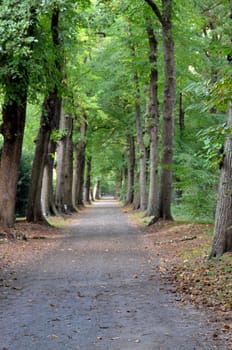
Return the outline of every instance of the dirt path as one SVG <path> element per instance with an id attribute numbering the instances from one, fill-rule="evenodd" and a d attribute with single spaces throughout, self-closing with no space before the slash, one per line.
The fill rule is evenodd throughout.
<path id="1" fill-rule="evenodd" d="M 97 350 L 198 350 L 225 349 L 222 344 L 213 341 L 212 331 L 207 324 L 206 316 L 199 313 L 191 307 L 184 307 L 176 302 L 174 295 L 168 292 L 167 288 L 160 283 L 154 268 L 155 261 L 149 255 L 139 230 L 131 224 L 116 202 L 111 200 L 105 200 L 95 204 L 80 215 L 71 229 L 71 234 L 61 238 L 56 250 L 42 261 L 35 263 L 19 273 L 19 290 L 11 290 L 6 298 L 0 298 L 0 350 Z"/>

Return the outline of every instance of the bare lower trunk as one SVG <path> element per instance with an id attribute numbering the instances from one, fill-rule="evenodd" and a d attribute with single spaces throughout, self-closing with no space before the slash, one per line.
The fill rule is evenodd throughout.
<path id="1" fill-rule="evenodd" d="M 60 213 L 64 213 L 65 211 L 64 193 L 65 173 L 65 166 L 66 158 L 65 160 L 66 148 L 66 141 L 65 118 L 64 111 L 62 107 L 61 111 L 60 130 L 60 131 L 62 135 L 59 140 L 57 144 L 56 157 L 56 183 L 55 200 L 55 204 L 57 209 Z"/>
<path id="2" fill-rule="evenodd" d="M 79 206 L 83 206 L 84 202 L 83 201 L 83 194 L 84 180 L 85 158 L 86 141 L 87 123 L 83 121 L 80 127 L 80 138 L 78 142 L 76 147 L 75 158 L 75 162 L 74 173 L 72 190 L 73 204 L 76 209 Z"/>
<path id="3" fill-rule="evenodd" d="M 74 208 L 72 202 L 72 192 L 73 170 L 73 145 L 72 141 L 73 125 L 73 118 L 69 116 L 66 116 L 65 127 L 67 131 L 66 140 L 65 154 L 64 177 L 65 178 L 64 185 L 64 203 L 68 212 L 70 212 L 74 211 Z"/>
<path id="4" fill-rule="evenodd" d="M 99 200 L 101 197 L 100 181 L 101 180 L 97 180 L 97 181 L 94 187 L 93 196 L 94 200 Z"/>
<path id="5" fill-rule="evenodd" d="M 139 155 L 139 167 L 140 175 L 139 173 L 140 197 L 140 208 L 142 211 L 146 210 L 147 206 L 147 200 L 146 179 L 146 151 L 143 139 L 142 117 L 141 113 L 140 98 L 139 83 L 138 76 L 136 73 L 134 77 L 136 89 L 136 101 L 135 105 L 136 115 L 136 119 L 137 135 Z"/>
<path id="6" fill-rule="evenodd" d="M 26 102 L 27 98 L 23 92 L 19 98 L 21 100 L 4 104 L 2 113 L 3 117 L 3 123 L 1 126 L 1 132 L 4 138 L 0 166 L 0 226 L 1 230 L 5 231 L 14 226 L 15 220 L 15 210 L 16 194 L 18 175 L 22 149 L 23 138 L 26 114 Z"/>
<path id="7" fill-rule="evenodd" d="M 56 192 L 55 199 L 56 207 L 60 213 L 71 213 L 74 209 L 72 203 L 72 190 L 73 168 L 73 151 L 72 138 L 73 122 L 73 118 L 69 116 L 66 116 L 62 113 L 60 129 L 63 134 L 61 138 L 58 143 L 57 152 L 57 157 L 56 174 L 57 172 L 56 181 Z"/>
<path id="8" fill-rule="evenodd" d="M 210 257 L 220 256 L 226 252 L 232 251 L 232 136 L 230 135 L 227 139 L 224 146 L 224 158 L 223 165 L 221 171 L 218 193 L 217 207 L 216 212 L 213 243 L 211 252 Z M 228 115 L 228 126 L 232 127 L 232 107 L 230 107 Z"/>
<path id="9" fill-rule="evenodd" d="M 134 191 L 133 208 L 134 210 L 138 210 L 140 207 L 140 195 L 139 178 L 139 173 L 137 172 L 136 176 L 136 180 L 134 186 Z"/>
<path id="10" fill-rule="evenodd" d="M 91 169 L 92 157 L 88 157 L 86 164 L 86 173 L 85 190 L 85 200 L 87 203 L 91 203 Z"/>
<path id="11" fill-rule="evenodd" d="M 134 181 L 135 161 L 135 149 L 134 138 L 133 136 L 129 136 L 128 139 L 128 165 L 127 184 L 127 191 L 126 204 L 131 204 L 133 203 L 134 193 Z"/>
<path id="12" fill-rule="evenodd" d="M 42 194 L 42 206 L 46 206 L 48 215 L 52 215 L 59 216 L 60 214 L 57 209 L 55 205 L 55 196 L 53 186 L 54 161 L 54 156 L 56 149 L 56 144 L 55 142 L 50 140 L 48 147 L 48 152 L 45 166 L 43 175 Z"/>

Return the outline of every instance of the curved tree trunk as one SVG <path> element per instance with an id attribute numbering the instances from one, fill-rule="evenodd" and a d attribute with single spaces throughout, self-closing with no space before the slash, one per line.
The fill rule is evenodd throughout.
<path id="1" fill-rule="evenodd" d="M 158 172 L 158 148 L 159 116 L 158 89 L 158 81 L 157 58 L 157 41 L 155 36 L 154 31 L 150 24 L 147 28 L 148 40 L 149 38 L 150 56 L 151 69 L 150 78 L 150 87 L 149 91 L 150 98 L 146 122 L 147 124 L 148 133 L 150 137 L 150 171 L 149 192 L 148 201 L 147 216 L 155 216 L 157 219 L 159 216 L 159 195 Z"/>

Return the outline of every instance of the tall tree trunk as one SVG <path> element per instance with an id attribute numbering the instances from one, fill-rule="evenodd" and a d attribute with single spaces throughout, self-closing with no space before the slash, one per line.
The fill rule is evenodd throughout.
<path id="1" fill-rule="evenodd" d="M 158 143 L 159 121 L 159 114 L 158 91 L 158 81 L 157 58 L 157 41 L 155 36 L 154 31 L 150 24 L 147 28 L 147 32 L 149 41 L 150 53 L 150 62 L 151 66 L 150 81 L 150 87 L 149 91 L 150 99 L 148 106 L 147 121 L 147 125 L 148 133 L 150 137 L 150 171 L 149 192 L 148 201 L 147 216 L 154 216 L 158 218 L 159 214 L 159 195 L 158 172 Z"/>
<path id="2" fill-rule="evenodd" d="M 92 158 L 90 155 L 87 159 L 86 166 L 86 173 L 85 190 L 85 200 L 87 203 L 91 203 L 91 172 L 92 162 Z"/>
<path id="3" fill-rule="evenodd" d="M 127 184 L 127 189 L 126 204 L 131 204 L 133 203 L 134 195 L 134 181 L 135 161 L 135 145 L 134 136 L 130 135 L 128 138 L 128 152 L 127 150 L 128 156 L 128 165 Z"/>
<path id="4" fill-rule="evenodd" d="M 76 156 L 74 172 L 73 185 L 73 191 L 72 189 L 73 195 L 72 194 L 73 199 L 73 204 L 75 208 L 77 208 L 84 205 L 83 196 L 84 178 L 85 160 L 86 138 L 87 126 L 87 122 L 85 121 L 81 123 L 80 130 L 80 138 L 77 144 L 76 149 L 76 153 L 75 151 Z"/>
<path id="5" fill-rule="evenodd" d="M 12 69 L 17 69 L 17 74 L 15 71 L 13 75 L 9 73 L 4 78 L 4 102 L 2 108 L 2 122 L 0 130 L 3 136 L 3 144 L 0 165 L 0 228 L 4 233 L 14 226 L 15 220 L 15 208 L 17 188 L 18 175 L 21 157 L 24 132 L 26 116 L 27 96 L 29 81 L 28 63 L 24 56 L 23 58 L 17 57 L 18 63 L 14 62 L 15 67 Z M 37 16 L 36 8 L 32 5 L 29 10 L 30 14 L 28 28 L 25 34 L 25 39 L 28 37 L 34 37 L 35 35 Z M 12 57 L 1 57 L 4 61 L 0 63 L 7 65 L 10 64 L 7 60 L 12 60 Z M 33 42 L 30 46 L 30 49 L 33 50 Z"/>
<path id="6" fill-rule="evenodd" d="M 135 85 L 136 89 L 136 98 L 135 105 L 136 117 L 137 139 L 138 143 L 139 159 L 139 169 L 140 173 L 139 177 L 140 191 L 140 210 L 144 211 L 147 207 L 147 200 L 146 179 L 146 151 L 143 138 L 142 116 L 141 113 L 140 97 L 139 80 L 137 72 L 134 76 Z"/>
<path id="7" fill-rule="evenodd" d="M 64 185 L 64 203 L 66 207 L 68 212 L 72 212 L 75 210 L 73 206 L 72 199 L 72 192 L 73 170 L 73 144 L 72 140 L 73 128 L 73 118 L 70 116 L 66 116 L 65 119 L 65 127 L 67 131 L 66 140 L 65 154 L 64 175 L 65 180 Z"/>
<path id="8" fill-rule="evenodd" d="M 164 52 L 165 87 L 164 89 L 163 106 L 163 119 L 162 142 L 162 152 L 161 173 L 160 196 L 160 202 L 159 209 L 160 217 L 166 220 L 172 220 L 171 208 L 172 190 L 173 157 L 174 135 L 174 108 L 175 100 L 176 78 L 175 68 L 174 49 L 174 44 L 172 32 L 172 0 L 162 0 L 162 13 L 154 0 L 144 0 L 150 6 L 160 22 L 162 26 L 162 33 Z"/>
<path id="9" fill-rule="evenodd" d="M 174 49 L 174 45 L 172 33 L 172 22 L 171 18 L 172 12 L 172 0 L 162 0 L 163 10 L 163 18 L 164 18 L 162 27 L 164 50 L 165 78 L 165 84 L 163 106 L 163 118 L 162 141 L 162 163 L 161 178 L 160 201 L 160 217 L 166 220 L 172 220 L 171 208 L 172 192 L 173 170 L 173 158 L 174 136 L 174 113 L 175 97 L 176 79 L 175 70 Z"/>
<path id="10" fill-rule="evenodd" d="M 139 172 L 137 168 L 136 174 L 136 178 L 134 186 L 134 193 L 133 204 L 133 208 L 134 210 L 138 210 L 140 207 L 140 194 L 139 177 Z"/>
<path id="11" fill-rule="evenodd" d="M 220 256 L 224 253 L 232 250 L 232 137 L 230 134 L 225 142 L 224 149 L 224 159 L 223 164 L 221 170 L 219 186 L 215 221 L 214 232 L 214 236 L 212 248 L 211 252 L 210 257 Z M 227 125 L 232 128 L 232 107 L 230 103 L 230 105 L 228 116 L 228 121 Z"/>
<path id="12" fill-rule="evenodd" d="M 3 119 L 3 123 L 1 126 L 1 132 L 4 138 L 0 166 L 0 226 L 1 230 L 6 231 L 14 226 L 15 220 L 15 208 L 18 173 L 20 163 L 22 148 L 26 114 L 27 93 L 25 87 L 21 92 L 17 92 L 17 100 L 12 102 L 9 96 L 6 95 L 2 113 Z M 20 85 L 22 86 L 22 82 L 12 79 L 11 87 L 13 91 L 17 91 Z"/>
<path id="13" fill-rule="evenodd" d="M 61 100 L 56 83 L 54 89 L 50 91 L 44 101 L 41 119 L 40 128 L 37 139 L 36 146 L 35 155 L 33 163 L 32 170 L 27 213 L 27 221 L 36 223 L 37 222 L 45 222 L 41 201 L 41 195 L 43 175 L 45 163 L 48 152 L 48 147 L 52 131 L 57 129 L 59 127 L 59 123 L 61 107 Z M 54 47 L 58 49 L 60 45 L 58 24 L 59 26 L 59 16 L 60 14 L 59 9 L 55 8 L 52 15 L 51 22 L 51 30 Z M 54 63 L 56 68 L 57 73 L 61 77 L 61 63 L 56 59 Z"/>

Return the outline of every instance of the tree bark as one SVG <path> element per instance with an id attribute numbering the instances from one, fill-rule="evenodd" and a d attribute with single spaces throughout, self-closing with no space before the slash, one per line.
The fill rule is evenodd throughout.
<path id="1" fill-rule="evenodd" d="M 221 170 L 219 186 L 215 221 L 214 232 L 214 237 L 210 257 L 217 257 L 222 255 L 228 251 L 232 251 L 232 137 L 230 134 L 225 142 L 224 149 L 224 159 L 223 164 Z M 227 125 L 232 127 L 232 107 L 230 103 L 230 106 L 228 116 L 228 121 Z"/>
<path id="2" fill-rule="evenodd" d="M 54 156 L 56 149 L 56 142 L 50 140 L 48 146 L 48 151 L 45 163 L 43 175 L 42 191 L 41 198 L 42 206 L 44 215 L 47 216 L 53 215 L 58 216 L 60 215 L 55 205 L 55 198 L 53 186 L 53 182 L 54 162 Z"/>
<path id="3" fill-rule="evenodd" d="M 157 58 L 157 46 L 158 44 L 155 36 L 154 31 L 150 24 L 147 28 L 147 32 L 149 41 L 150 53 L 149 57 L 151 66 L 149 95 L 150 99 L 148 104 L 147 119 L 146 117 L 147 130 L 150 137 L 150 171 L 149 192 L 148 201 L 147 216 L 152 216 L 159 217 L 159 194 L 158 171 L 158 149 L 159 115 L 158 88 L 158 81 Z"/>
<path id="4" fill-rule="evenodd" d="M 137 72 L 134 76 L 135 85 L 136 89 L 136 99 L 135 103 L 136 119 L 137 139 L 138 143 L 139 157 L 139 168 L 140 172 L 139 174 L 140 194 L 140 210 L 142 211 L 146 210 L 147 206 L 147 199 L 146 178 L 146 151 L 143 138 L 142 117 L 141 112 L 140 97 L 139 80 Z"/>
<path id="5" fill-rule="evenodd" d="M 73 128 L 73 118 L 70 116 L 66 116 L 65 121 L 67 133 L 66 138 L 65 156 L 64 173 L 65 180 L 64 185 L 64 203 L 66 206 L 68 212 L 72 212 L 75 211 L 72 201 L 72 192 L 73 170 L 73 144 L 72 140 Z"/>
<path id="6" fill-rule="evenodd" d="M 73 125 L 73 118 L 65 115 L 62 109 L 60 125 L 61 136 L 58 142 L 57 152 L 56 179 L 56 190 L 55 201 L 58 211 L 65 213 L 71 213 L 74 209 L 72 203 L 72 195 L 73 161 L 72 133 Z"/>
<path id="7" fill-rule="evenodd" d="M 73 195 L 72 194 L 73 199 L 73 204 L 75 208 L 77 208 L 84 205 L 83 196 L 84 178 L 85 160 L 86 138 L 87 126 L 87 122 L 85 121 L 81 123 L 80 130 L 80 138 L 76 146 L 76 158 L 74 171 L 73 186 L 73 191 L 72 189 Z"/>
<path id="8" fill-rule="evenodd" d="M 10 96 L 5 97 L 6 101 L 3 106 L 3 123 L 1 127 L 1 132 L 4 138 L 0 166 L 0 226 L 1 230 L 6 231 L 14 226 L 15 220 L 15 208 L 18 173 L 22 150 L 23 137 L 25 124 L 27 96 L 26 87 L 21 92 L 17 91 L 17 100 L 13 102 L 9 100 Z M 17 80 L 12 79 L 11 87 L 15 92 L 22 84 L 22 82 Z"/>
<path id="9" fill-rule="evenodd" d="M 85 190 L 85 202 L 91 204 L 91 172 L 92 162 L 92 158 L 90 155 L 87 159 L 86 164 L 86 173 Z"/>
<path id="10" fill-rule="evenodd" d="M 101 196 L 101 184 L 100 180 L 97 180 L 95 191 L 95 193 L 94 197 L 96 200 L 100 200 Z"/>
<path id="11" fill-rule="evenodd" d="M 134 195 L 134 181 L 135 161 L 135 151 L 134 136 L 130 135 L 128 138 L 128 152 L 127 150 L 128 156 L 128 162 L 127 185 L 127 189 L 126 204 L 131 204 L 133 203 Z"/>
<path id="12" fill-rule="evenodd" d="M 161 178 L 160 201 L 160 217 L 166 220 L 172 220 L 173 218 L 171 212 L 172 189 L 173 173 L 173 158 L 174 136 L 174 116 L 175 94 L 176 82 L 174 52 L 174 43 L 172 33 L 172 23 L 171 19 L 172 11 L 172 0 L 162 0 L 163 10 L 163 19 L 162 31 L 164 47 L 165 78 L 165 83 L 163 107 L 163 123 L 162 146 L 162 163 Z"/>

